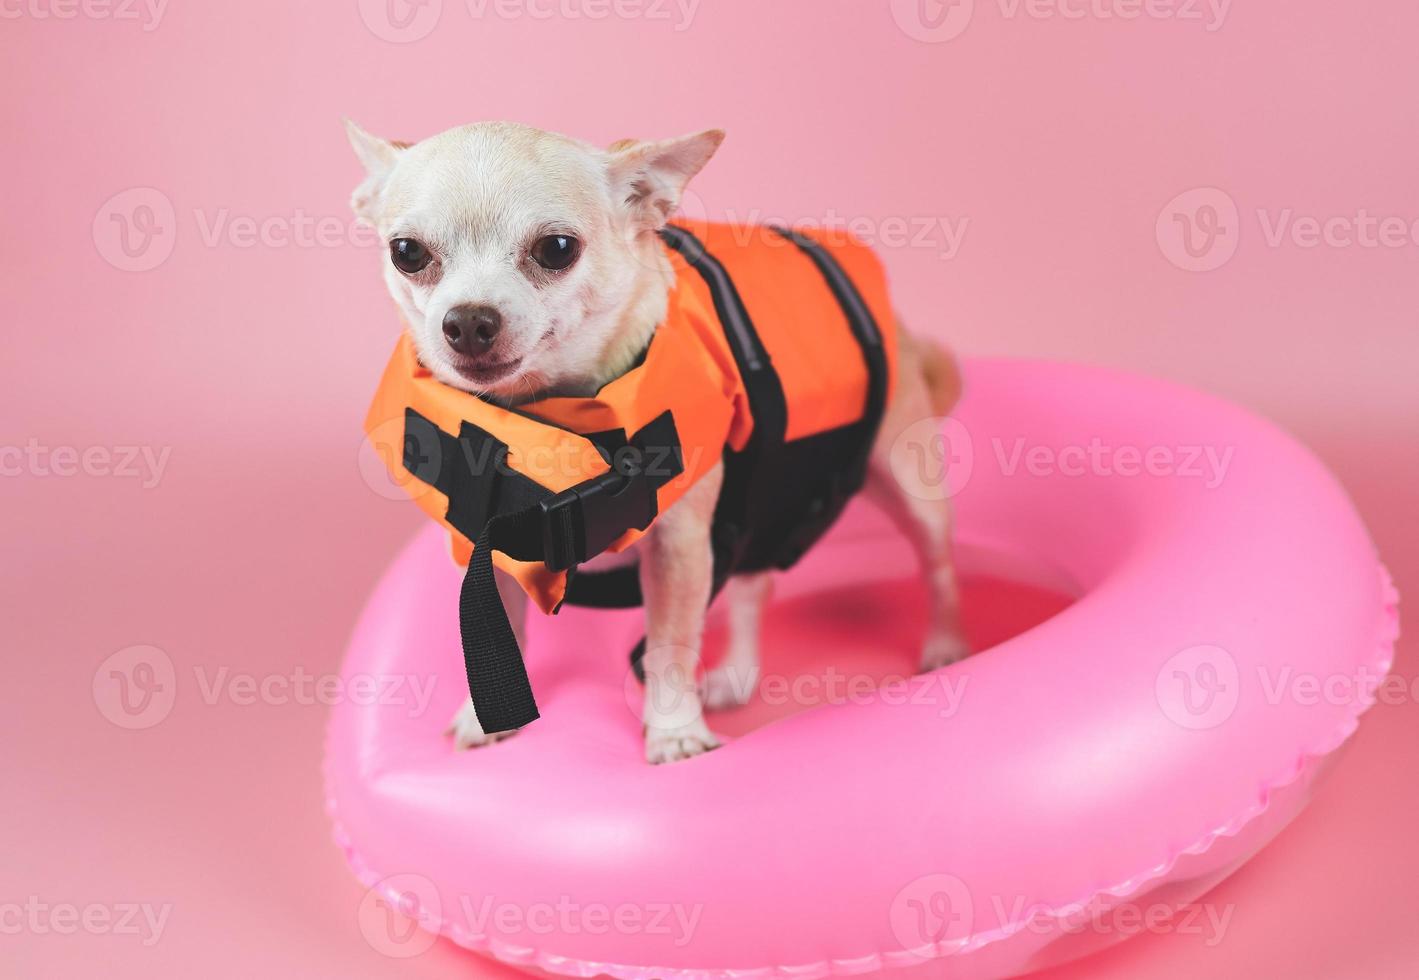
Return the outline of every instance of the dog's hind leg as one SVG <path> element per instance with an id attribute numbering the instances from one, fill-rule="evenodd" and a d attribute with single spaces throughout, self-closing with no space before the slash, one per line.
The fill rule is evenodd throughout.
<path id="1" fill-rule="evenodd" d="M 727 604 L 728 636 L 726 651 L 722 662 L 707 673 L 704 682 L 704 704 L 707 709 L 718 710 L 742 705 L 748 702 L 756 689 L 760 674 L 760 648 L 762 613 L 772 591 L 772 572 L 760 572 L 731 578 L 725 585 L 725 599 Z"/>
<path id="2" fill-rule="evenodd" d="M 891 453 L 897 437 L 915 422 L 947 414 L 959 394 L 959 380 L 954 363 L 945 352 L 913 339 L 902 330 L 900 362 L 896 389 L 872 451 L 864 493 L 881 507 L 910 540 L 916 552 L 928 592 L 930 604 L 928 627 L 920 658 L 920 669 L 927 672 L 959 660 L 971 653 L 960 628 L 958 586 L 951 551 L 951 504 L 937 486 L 905 487 L 891 466 Z"/>

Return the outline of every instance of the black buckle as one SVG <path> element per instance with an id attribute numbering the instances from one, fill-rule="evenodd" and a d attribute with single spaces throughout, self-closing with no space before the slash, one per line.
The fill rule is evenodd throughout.
<path id="1" fill-rule="evenodd" d="M 630 529 L 645 530 L 657 514 L 656 489 L 636 461 L 620 462 L 619 468 L 585 481 L 541 503 L 543 522 L 544 563 L 550 571 L 564 571 L 599 554 Z M 623 455 L 621 460 L 629 460 L 629 455 Z"/>

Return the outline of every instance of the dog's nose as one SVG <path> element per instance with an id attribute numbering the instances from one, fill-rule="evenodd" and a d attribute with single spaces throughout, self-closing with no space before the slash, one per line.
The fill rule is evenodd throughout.
<path id="1" fill-rule="evenodd" d="M 450 347 L 458 353 L 470 356 L 482 353 L 490 347 L 502 327 L 501 314 L 493 307 L 485 305 L 462 304 L 451 308 L 446 314 L 442 323 L 443 333 Z"/>

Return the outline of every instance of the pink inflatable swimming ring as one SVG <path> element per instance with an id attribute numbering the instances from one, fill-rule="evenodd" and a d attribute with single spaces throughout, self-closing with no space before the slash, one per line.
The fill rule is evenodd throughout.
<path id="1" fill-rule="evenodd" d="M 951 465 L 940 492 L 954 494 L 968 626 L 986 650 L 941 672 L 906 678 L 919 638 L 907 547 L 859 504 L 781 584 L 770 619 L 759 704 L 709 717 L 712 729 L 738 735 L 717 751 L 666 767 L 643 763 L 640 721 L 628 703 L 625 652 L 639 635 L 639 613 L 571 609 L 532 621 L 527 658 L 543 719 L 504 743 L 457 753 L 442 732 L 465 693 L 455 609 L 460 578 L 435 527 L 420 535 L 390 568 L 358 623 L 344 667 L 347 677 L 438 679 L 430 698 L 350 698 L 333 710 L 325 779 L 337 838 L 375 908 L 399 908 L 428 931 L 390 929 L 388 943 L 436 934 L 509 963 L 565 975 L 634 978 L 820 977 L 902 968 L 930 977 L 1005 977 L 1072 958 L 1130 933 L 1113 919 L 1192 901 L 1240 866 L 1301 810 L 1327 761 L 1353 731 L 1388 668 L 1397 631 L 1396 596 L 1345 493 L 1310 454 L 1273 426 L 1221 401 L 1156 381 L 1059 363 L 970 362 L 967 396 L 939 439 L 908 433 L 897 456 L 902 465 Z M 880 683 L 853 684 L 853 669 Z"/>

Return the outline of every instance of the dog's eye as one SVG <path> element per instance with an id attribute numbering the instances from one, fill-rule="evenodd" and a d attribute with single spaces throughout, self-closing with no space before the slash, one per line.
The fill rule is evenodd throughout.
<path id="1" fill-rule="evenodd" d="M 532 257 L 542 268 L 553 271 L 560 271 L 568 268 L 578 259 L 581 249 L 581 243 L 578 239 L 564 235 L 549 235 L 541 238 L 535 242 L 531 250 Z"/>
<path id="2" fill-rule="evenodd" d="M 390 254 L 392 262 L 401 272 L 411 275 L 417 273 L 427 267 L 433 256 L 423 244 L 413 238 L 397 238 L 390 241 Z"/>

